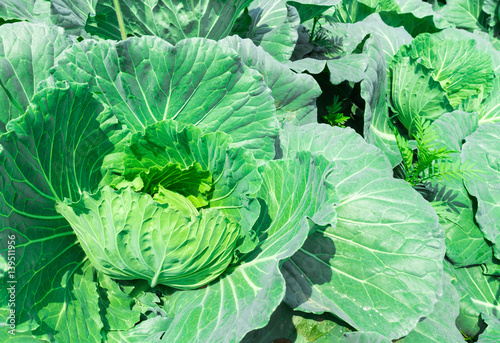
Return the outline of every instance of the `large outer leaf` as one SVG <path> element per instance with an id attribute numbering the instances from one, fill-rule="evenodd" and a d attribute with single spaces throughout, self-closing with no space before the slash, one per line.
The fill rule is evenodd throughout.
<path id="1" fill-rule="evenodd" d="M 338 59 L 326 60 L 320 60 L 312 58 L 306 58 L 286 63 L 287 66 L 298 73 L 301 73 L 307 70 L 311 74 L 320 74 L 327 65 L 330 72 L 330 81 L 334 86 L 344 81 L 355 82 L 359 82 L 363 80 L 369 63 L 368 58 L 365 54 L 349 54 Z"/>
<path id="2" fill-rule="evenodd" d="M 455 108 L 462 100 L 482 92 L 487 93 L 492 89 L 492 82 L 494 75 L 491 63 L 491 58 L 476 47 L 477 43 L 473 40 L 452 40 L 454 34 L 452 29 L 441 34 L 429 35 L 431 34 L 422 34 L 413 41 L 410 48 L 409 54 L 414 60 L 431 71 L 433 79 L 438 82 L 446 92 L 446 95 L 451 105 Z"/>
<path id="3" fill-rule="evenodd" d="M 446 93 L 442 88 L 439 83 L 432 78 L 430 73 L 426 68 L 419 64 L 414 62 L 404 53 L 400 52 L 395 57 L 391 64 L 391 74 L 389 78 L 390 103 L 399 120 L 410 132 L 414 132 L 414 120 L 415 116 L 419 116 L 428 120 L 435 120 L 445 113 L 451 108 L 446 97 Z"/>
<path id="4" fill-rule="evenodd" d="M 42 8 L 45 9 L 47 8 L 42 5 L 44 1 L 40 0 L 8 0 L 0 2 L 0 17 L 6 20 L 12 19 L 19 20 L 26 20 L 31 21 L 35 19 L 39 13 Z"/>
<path id="5" fill-rule="evenodd" d="M 309 20 L 321 14 L 340 2 L 342 0 L 295 0 L 293 1 L 288 1 L 289 4 L 294 6 L 297 10 L 300 16 L 301 23 Z"/>
<path id="6" fill-rule="evenodd" d="M 65 29 L 68 34 L 77 35 L 87 35 L 84 30 L 88 15 L 94 16 L 97 0 L 8 0 L 0 3 L 0 17 L 4 19 L 25 20 L 34 23 L 44 23 L 48 24 L 52 23 Z"/>
<path id="7" fill-rule="evenodd" d="M 473 134 L 466 138 L 466 142 L 463 146 L 461 160 L 476 163 L 476 169 L 481 171 L 480 175 L 481 179 L 468 177 L 465 178 L 465 184 L 468 191 L 471 195 L 477 198 L 478 206 L 476 218 L 480 228 L 484 234 L 485 238 L 493 243 L 494 254 L 496 258 L 500 258 L 500 221 L 497 219 L 500 218 L 500 149 L 498 148 L 500 143 L 500 123 L 495 124 L 485 124 L 480 126 Z"/>
<path id="8" fill-rule="evenodd" d="M 457 327 L 466 334 L 473 337 L 480 331 L 479 318 L 482 312 L 500 319 L 500 305 L 499 301 L 500 287 L 500 281 L 498 277 L 484 275 L 480 266 L 476 266 L 461 268 L 455 268 L 449 263 L 445 262 L 445 272 L 450 275 L 460 296 L 460 313 L 456 321 Z"/>
<path id="9" fill-rule="evenodd" d="M 371 14 L 377 12 L 386 24 L 395 27 L 403 26 L 405 30 L 414 37 L 423 32 L 435 32 L 443 28 L 452 26 L 438 13 L 434 12 L 432 5 L 421 0 L 385 0 L 381 1 L 373 0 L 358 0 L 354 1 L 344 1 L 336 7 L 334 15 L 340 22 L 349 23 L 353 23 L 361 21 Z"/>
<path id="10" fill-rule="evenodd" d="M 481 29 L 481 25 L 479 23 L 479 18 L 484 0 L 448 0 L 445 6 L 439 11 L 447 21 L 454 24 L 459 28 L 467 29 L 470 30 Z"/>
<path id="11" fill-rule="evenodd" d="M 447 256 L 453 263 L 457 267 L 479 264 L 491 260 L 492 250 L 485 240 L 484 236 L 475 223 L 473 204 L 461 179 L 450 178 L 449 180 L 437 180 L 433 182 L 433 188 L 432 201 L 443 201 L 448 208 L 446 218 L 439 218 L 445 230 Z M 455 163 L 460 157 L 459 153 L 462 148 L 463 140 L 477 129 L 477 115 L 458 111 L 445 114 L 431 124 L 431 129 L 436 132 L 438 138 L 434 141 L 435 149 L 444 148 L 456 152 L 449 155 L 449 159 Z M 449 197 L 445 198 L 448 193 Z"/>
<path id="12" fill-rule="evenodd" d="M 87 86 L 73 84 L 66 88 L 48 88 L 36 94 L 30 107 L 25 115 L 9 123 L 8 127 L 10 131 L 0 136 L 0 213 L 1 233 L 0 250 L 5 251 L 7 247 L 6 235 L 16 235 L 16 301 L 19 323 L 32 319 L 39 321 L 41 333 L 55 334 L 56 339 L 65 342 L 100 342 L 99 330 L 103 327 L 98 315 L 96 287 L 83 264 L 85 255 L 77 243 L 75 234 L 64 219 L 55 210 L 55 201 L 65 197 L 77 200 L 83 190 L 94 191 L 101 177 L 100 168 L 103 157 L 113 149 L 115 143 L 123 133 L 116 119 L 89 93 Z M 7 300 L 2 293 L 2 308 Z M 2 289 L 6 289 L 5 282 L 3 278 Z"/>
<path id="13" fill-rule="evenodd" d="M 300 18 L 295 8 L 286 5 L 285 1 L 263 0 L 258 0 L 252 2 L 248 8 L 248 17 L 251 22 L 248 28 L 237 34 L 244 38 L 250 38 L 256 45 L 261 47 L 278 61 L 282 62 L 291 58 L 298 36 L 297 30 L 300 23 Z"/>
<path id="14" fill-rule="evenodd" d="M 264 0 L 254 0 L 248 7 L 248 15 L 253 19 L 247 34 L 247 38 L 257 37 L 261 37 L 283 23 L 287 16 L 287 10 L 285 1 L 281 0 L 276 1 Z"/>
<path id="15" fill-rule="evenodd" d="M 459 296 L 456 289 L 451 283 L 450 277 L 445 274 L 443 288 L 443 294 L 436 304 L 432 313 L 417 324 L 416 328 L 399 343 L 419 343 L 423 342 L 434 343 L 464 343 L 464 338 L 456 326 L 455 321 L 459 313 Z"/>
<path id="16" fill-rule="evenodd" d="M 223 38 L 228 35 L 240 12 L 251 3 L 251 0 L 238 0 L 234 1 L 224 0 L 197 0 L 193 1 L 183 0 L 148 0 L 139 2 L 132 0 L 119 0 L 127 34 L 131 34 L 140 36 L 149 35 L 157 36 L 171 43 L 175 44 L 185 38 L 204 37 L 216 40 Z M 86 30 L 90 33 L 95 34 L 105 39 L 121 39 L 120 30 L 118 24 L 113 0 L 97 0 L 96 16 L 88 19 Z"/>
<path id="17" fill-rule="evenodd" d="M 402 26 L 414 37 L 415 37 L 424 32 L 432 33 L 451 26 L 447 21 L 443 19 L 441 15 L 433 10 L 433 6 L 429 3 L 419 0 L 395 0 L 399 7 L 398 14 L 392 11 L 388 12 L 381 12 L 380 14 L 385 23 L 394 27 Z"/>
<path id="18" fill-rule="evenodd" d="M 220 130 L 230 134 L 234 142 L 253 152 L 257 158 L 269 159 L 274 157 L 274 144 L 278 123 L 271 93 L 258 72 L 243 65 L 239 57 L 233 50 L 219 46 L 215 41 L 197 38 L 184 40 L 175 47 L 157 37 L 131 38 L 121 42 L 87 40 L 68 49 L 58 60 L 58 67 L 52 71 L 57 79 L 89 83 L 93 91 L 100 93 L 101 98 L 111 106 L 117 117 L 133 131 L 143 131 L 146 126 L 165 119 L 174 119 L 182 123 L 194 124 L 207 131 Z"/>
<path id="19" fill-rule="evenodd" d="M 249 39 L 242 39 L 236 36 L 231 36 L 222 40 L 219 44 L 226 46 L 235 50 L 245 63 L 249 67 L 258 71 L 262 74 L 265 82 L 270 87 L 272 96 L 273 96 L 277 115 L 280 123 L 290 123 L 303 124 L 317 122 L 316 99 L 320 96 L 321 91 L 319 86 L 312 76 L 305 74 L 298 74 L 294 73 L 285 66 L 279 63 L 260 47 L 256 47 Z"/>
<path id="20" fill-rule="evenodd" d="M 337 166 L 327 179 L 336 186 L 340 201 L 337 206 L 338 222 L 335 227 L 328 227 L 311 235 L 300 250 L 284 264 L 282 269 L 287 281 L 287 291 L 286 302 L 299 310 L 316 313 L 331 312 L 357 329 L 378 332 L 384 336 L 393 339 L 406 335 L 416 326 L 419 319 L 431 313 L 441 294 L 442 280 L 442 261 L 445 249 L 443 233 L 434 210 L 405 182 L 393 179 L 391 166 L 375 147 L 369 145 L 351 130 L 312 125 L 296 127 L 286 127 L 281 137 L 284 156 L 289 157 L 303 150 L 323 155 Z"/>
<path id="21" fill-rule="evenodd" d="M 86 35 L 84 29 L 88 16 L 92 17 L 96 15 L 96 11 L 95 11 L 98 0 L 50 0 L 50 7 L 51 21 L 56 25 L 63 27 L 68 34 L 79 35 Z"/>
<path id="22" fill-rule="evenodd" d="M 478 343 L 495 343 L 497 342 L 499 337 L 500 337 L 500 319 L 497 318 L 486 314 L 481 314 L 482 317 L 488 325 L 488 326 L 484 332 L 479 336 Z"/>
<path id="23" fill-rule="evenodd" d="M 335 224 L 336 217 L 333 205 L 336 197 L 332 186 L 324 181 L 332 166 L 322 157 L 315 157 L 308 154 L 300 154 L 296 159 L 273 161 L 259 168 L 264 180 L 259 196 L 267 206 L 264 210 L 256 228 L 261 240 L 259 247 L 252 253 L 242 258 L 242 264 L 228 270 L 221 278 L 204 289 L 173 293 L 167 306 L 172 309 L 174 317 L 163 338 L 167 342 L 191 343 L 198 342 L 239 342 L 248 331 L 265 326 L 271 315 L 281 302 L 285 293 L 285 282 L 279 270 L 280 261 L 289 257 L 302 245 L 310 231 L 320 225 Z"/>
<path id="24" fill-rule="evenodd" d="M 335 10 L 333 15 L 336 20 L 341 23 L 354 23 L 360 21 L 377 11 L 372 7 L 377 7 L 380 9 L 374 1 L 371 1 L 371 7 L 369 1 L 363 1 L 355 0 L 353 1 L 342 1 L 335 6 Z M 386 3 L 392 3 L 394 6 L 394 1 L 390 0 L 384 2 Z"/>
<path id="25" fill-rule="evenodd" d="M 291 57 L 298 39 L 298 28 L 300 23 L 300 19 L 296 9 L 294 7 L 286 5 L 287 13 L 286 19 L 278 26 L 269 32 L 259 37 L 260 36 L 253 37 L 252 39 L 256 45 L 260 46 L 277 60 L 281 62 L 288 61 Z"/>
<path id="26" fill-rule="evenodd" d="M 62 29 L 42 24 L 16 23 L 0 26 L 0 77 L 0 133 L 5 131 L 5 126 L 10 119 L 16 118 L 23 114 L 30 102 L 36 90 L 37 84 L 49 76 L 49 70 L 54 64 L 54 60 L 71 42 Z"/>

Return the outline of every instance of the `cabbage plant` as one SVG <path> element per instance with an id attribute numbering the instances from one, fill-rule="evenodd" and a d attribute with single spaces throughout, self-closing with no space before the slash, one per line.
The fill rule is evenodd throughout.
<path id="1" fill-rule="evenodd" d="M 166 120 L 147 127 L 144 134 L 138 133 L 131 137 L 130 145 L 118 156 L 123 163 L 113 168 L 113 163 L 101 183 L 102 187 L 98 193 L 91 195 L 85 192 L 78 203 L 61 203 L 55 207 L 71 224 L 94 267 L 109 276 L 118 279 L 146 279 L 152 287 L 161 284 L 181 289 L 191 289 L 198 288 L 217 278 L 229 265 L 237 260 L 237 254 L 251 252 L 256 246 L 252 227 L 259 214 L 257 201 L 253 196 L 257 191 L 262 181 L 257 171 L 257 164 L 252 154 L 240 147 L 231 148 L 231 136 L 221 132 L 203 134 L 200 129 L 190 124 L 181 129 L 176 121 Z M 103 168 L 107 166 L 106 159 Z"/>
<path id="2" fill-rule="evenodd" d="M 111 16 L 111 1 L 52 1 L 13 1 L 0 3 L 0 15 L 7 20 L 26 20 L 0 25 L 0 130 L 0 251 L 5 252 L 11 244 L 5 237 L 15 237 L 15 269 L 1 256 L 0 316 L 5 323 L 11 314 L 7 287 L 14 278 L 16 294 L 15 339 L 27 342 L 235 342 L 264 341 L 262 327 L 274 326 L 281 313 L 302 317 L 324 315 L 343 341 L 366 337 L 386 341 L 395 340 L 440 322 L 439 310 L 452 313 L 443 326 L 454 318 L 457 292 L 444 272 L 445 233 L 432 206 L 405 181 L 393 178 L 392 165 L 383 152 L 351 129 L 318 124 L 316 100 L 322 91 L 311 75 L 297 74 L 281 63 L 293 52 L 284 45 L 293 43 L 299 19 L 320 13 L 336 2 L 321 6 L 315 1 L 276 2 L 259 1 L 245 14 L 249 1 L 212 1 L 149 1 L 140 6 L 131 1 L 120 1 L 125 27 L 131 37 L 124 39 Z M 176 5 L 184 15 L 176 24 L 164 25 Z M 244 40 L 228 31 L 249 29 Z M 14 337 L 7 331 L 0 332 L 3 341 Z"/>

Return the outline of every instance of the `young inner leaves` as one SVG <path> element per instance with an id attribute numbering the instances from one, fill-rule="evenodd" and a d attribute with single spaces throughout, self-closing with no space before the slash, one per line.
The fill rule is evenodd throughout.
<path id="1" fill-rule="evenodd" d="M 169 206 L 157 203 L 148 195 L 136 193 L 129 187 L 116 191 L 106 186 L 94 195 L 85 194 L 79 203 L 60 203 L 57 208 L 71 224 L 94 267 L 108 276 L 118 279 L 146 279 L 152 287 L 160 283 L 169 286 L 184 289 L 198 288 L 218 277 L 232 261 L 233 253 L 239 241 L 239 225 L 220 211 L 210 209 L 202 212 L 197 216 L 186 216 Z"/>
<path id="2" fill-rule="evenodd" d="M 251 232 L 251 227 L 259 216 L 259 206 L 253 195 L 259 190 L 261 180 L 254 157 L 240 148 L 230 148 L 232 141 L 229 135 L 220 132 L 203 134 L 200 129 L 192 125 L 183 125 L 171 120 L 166 120 L 147 127 L 144 134 L 136 133 L 125 147 L 117 148 L 124 163 L 117 168 L 113 163 L 115 156 L 111 155 L 105 162 L 104 168 L 108 172 L 101 183 L 102 189 L 94 195 L 85 194 L 84 199 L 76 203 L 60 203 L 57 208 L 71 224 L 91 261 L 98 270 L 116 279 L 145 279 L 154 287 L 158 283 L 181 289 L 194 289 L 204 285 L 218 277 L 232 263 L 236 262 L 240 254 L 252 251 L 257 244 Z"/>
<path id="3" fill-rule="evenodd" d="M 490 56 L 480 49 L 475 40 L 463 38 L 463 35 L 453 30 L 446 30 L 440 33 L 419 35 L 412 43 L 401 47 L 391 63 L 389 68 L 390 74 L 389 80 L 390 102 L 393 111 L 398 114 L 398 118 L 411 134 L 415 134 L 414 119 L 420 117 L 433 121 L 446 113 L 458 109 L 470 100 L 488 93 L 493 89 L 494 72 Z"/>

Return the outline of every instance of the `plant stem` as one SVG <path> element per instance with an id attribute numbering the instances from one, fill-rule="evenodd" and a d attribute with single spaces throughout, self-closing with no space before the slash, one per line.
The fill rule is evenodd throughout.
<path id="1" fill-rule="evenodd" d="M 317 16 L 313 18 L 313 26 L 312 28 L 310 37 L 309 42 L 312 42 L 313 40 L 313 39 L 315 32 L 316 25 L 319 19 L 319 16 Z"/>
<path id="2" fill-rule="evenodd" d="M 122 14 L 119 2 L 119 0 L 113 0 L 118 21 L 122 38 L 122 40 L 126 40 L 127 38 L 127 36 L 124 23 Z"/>

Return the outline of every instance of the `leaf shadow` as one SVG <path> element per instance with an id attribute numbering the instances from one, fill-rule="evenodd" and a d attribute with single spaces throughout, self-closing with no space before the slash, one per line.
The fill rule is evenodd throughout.
<path id="1" fill-rule="evenodd" d="M 332 270 L 330 264 L 330 260 L 334 258 L 336 253 L 336 247 L 334 241 L 325 235 L 325 231 L 329 226 L 323 226 L 310 231 L 312 232 L 301 248 L 289 259 L 283 263 L 281 270 L 285 278 L 287 286 L 287 292 L 285 296 L 285 302 L 296 307 L 308 301 L 311 297 L 314 286 L 330 283 L 332 276 Z"/>

